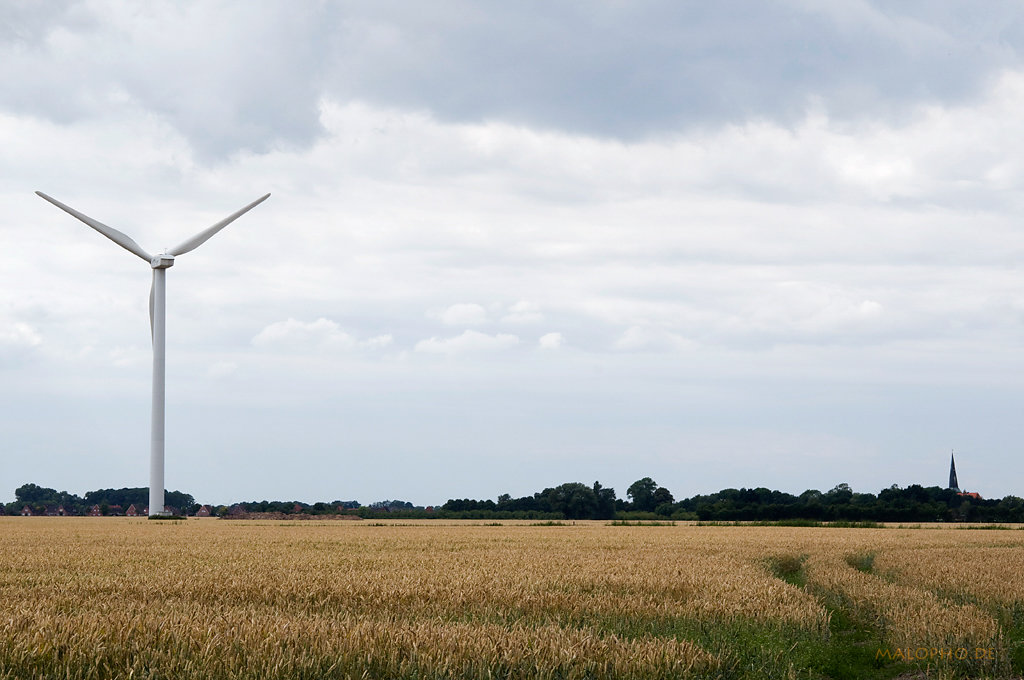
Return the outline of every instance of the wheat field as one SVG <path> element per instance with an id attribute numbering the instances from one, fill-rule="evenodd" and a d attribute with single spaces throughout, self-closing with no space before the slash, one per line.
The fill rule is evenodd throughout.
<path id="1" fill-rule="evenodd" d="M 953 528 L 871 529 L 744 526 L 617 526 L 595 521 L 558 525 L 410 522 L 263 522 L 204 520 L 161 522 L 124 518 L 0 518 L 0 678 L 497 678 L 1019 677 L 1024 660 L 1024 531 L 964 531 Z"/>

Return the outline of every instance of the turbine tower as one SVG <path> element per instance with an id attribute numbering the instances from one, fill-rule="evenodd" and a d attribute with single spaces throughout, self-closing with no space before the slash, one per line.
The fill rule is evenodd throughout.
<path id="1" fill-rule="evenodd" d="M 152 285 L 150 293 L 150 319 L 153 348 L 151 445 L 149 500 L 149 517 L 165 515 L 164 490 L 165 358 L 165 328 L 166 270 L 174 264 L 176 257 L 192 251 L 225 227 L 268 198 L 269 193 L 177 246 L 161 254 L 151 255 L 125 234 L 85 215 L 37 190 L 37 195 L 83 222 L 125 249 L 149 263 L 153 271 Z"/>

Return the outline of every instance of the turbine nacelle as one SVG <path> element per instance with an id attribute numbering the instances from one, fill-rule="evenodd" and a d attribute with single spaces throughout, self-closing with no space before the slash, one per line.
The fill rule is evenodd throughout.
<path id="1" fill-rule="evenodd" d="M 166 269 L 173 266 L 175 258 L 171 255 L 165 253 L 156 256 L 151 259 L 150 264 L 153 269 Z"/>

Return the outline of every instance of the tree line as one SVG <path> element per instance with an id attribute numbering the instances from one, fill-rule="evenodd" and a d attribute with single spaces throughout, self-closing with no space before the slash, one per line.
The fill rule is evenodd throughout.
<path id="1" fill-rule="evenodd" d="M 625 500 L 617 497 L 615 490 L 596 481 L 590 485 L 572 481 L 516 499 L 505 493 L 493 500 L 451 499 L 439 506 L 425 507 L 399 500 L 384 500 L 364 506 L 354 500 L 308 503 L 297 501 L 257 501 L 231 505 L 210 505 L 214 514 L 226 515 L 234 511 L 322 515 L 344 513 L 369 518 L 516 519 L 562 520 L 591 519 L 649 519 L 719 521 L 768 521 L 791 520 L 905 522 L 1024 522 L 1024 499 L 1013 495 L 998 499 L 982 499 L 935 486 L 910 485 L 905 488 L 894 485 L 875 494 L 854 492 L 845 482 L 826 492 L 810 489 L 798 495 L 765 488 L 730 488 L 677 501 L 670 490 L 645 476 L 628 487 Z M 148 488 L 99 489 L 80 496 L 27 483 L 15 490 L 16 500 L 3 507 L 8 514 L 17 514 L 26 504 L 36 513 L 50 506 L 63 506 L 67 514 L 88 514 L 92 507 L 125 509 L 133 503 L 139 510 L 148 503 Z M 165 502 L 183 514 L 194 514 L 199 507 L 190 494 L 168 490 Z"/>
<path id="2" fill-rule="evenodd" d="M 147 487 L 99 489 L 87 492 L 82 496 L 29 483 L 15 489 L 15 501 L 3 505 L 6 514 L 19 514 L 26 505 L 36 514 L 43 514 L 48 507 L 62 507 L 67 515 L 87 515 L 95 505 L 99 507 L 101 514 L 108 514 L 111 508 L 120 507 L 122 514 L 129 506 L 134 505 L 140 510 L 148 505 L 149 495 Z M 183 514 L 193 514 L 199 508 L 192 495 L 178 491 L 165 491 L 165 504 L 173 507 Z"/>
<path id="3" fill-rule="evenodd" d="M 449 518 L 523 518 L 541 516 L 565 519 L 661 519 L 683 521 L 773 521 L 786 520 L 904 522 L 1024 522 L 1024 499 L 1013 495 L 998 499 L 983 499 L 936 486 L 926 487 L 916 484 L 904 488 L 894 485 L 875 494 L 854 492 L 848 484 L 842 483 L 825 492 L 811 488 L 797 495 L 766 488 L 729 488 L 710 494 L 697 495 L 677 501 L 670 490 L 647 476 L 633 483 L 626 492 L 627 499 L 617 499 L 614 489 L 603 487 L 597 482 L 591 487 L 578 483 L 568 483 L 517 499 L 504 494 L 495 500 L 452 499 L 441 506 L 440 513 Z"/>

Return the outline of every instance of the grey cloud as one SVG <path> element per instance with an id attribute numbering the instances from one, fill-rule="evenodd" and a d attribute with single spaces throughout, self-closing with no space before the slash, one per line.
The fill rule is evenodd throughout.
<path id="1" fill-rule="evenodd" d="M 788 124 L 803 118 L 809 106 L 824 106 L 833 119 L 856 120 L 866 115 L 900 117 L 921 103 L 947 103 L 973 97 L 1001 69 L 1019 65 L 1024 26 L 1020 10 L 1011 2 L 986 3 L 983 9 L 960 3 L 766 3 L 733 1 L 716 3 L 472 2 L 456 0 L 426 4 L 395 1 L 327 4 L 261 3 L 257 12 L 246 3 L 157 4 L 116 12 L 87 3 L 48 5 L 45 12 L 26 2 L 0 9 L 0 73 L 10 85 L 0 96 L 1 107 L 64 122 L 108 113 L 110 109 L 139 106 L 158 115 L 188 139 L 200 158 L 222 158 L 238 151 L 266 152 L 282 145 L 304 147 L 320 136 L 319 107 L 324 97 L 423 110 L 446 122 L 497 120 L 549 129 L 629 140 L 691 128 L 764 118 Z"/>
<path id="2" fill-rule="evenodd" d="M 0 44 L 11 45 L 23 49 L 37 48 L 55 27 L 80 28 L 84 18 L 80 13 L 70 11 L 76 3 L 71 0 L 52 0 L 48 2 L 37 2 L 30 0 L 14 0 L 4 3 L 0 11 Z"/>
<path id="3" fill-rule="evenodd" d="M 153 3 L 116 12 L 79 2 L 55 13 L 44 25 L 39 13 L 8 9 L 2 14 L 4 29 L 0 36 L 0 74 L 8 85 L 0 96 L 0 108 L 63 123 L 128 114 L 137 107 L 160 118 L 188 140 L 201 159 L 222 158 L 240 150 L 265 152 L 281 146 L 306 146 L 320 134 L 319 118 L 321 51 L 317 46 L 325 31 L 315 10 L 281 3 L 262 5 L 258 12 L 244 5 Z"/>
<path id="4" fill-rule="evenodd" d="M 1010 2 L 972 10 L 929 4 L 891 6 L 860 3 L 763 3 L 734 1 L 717 3 L 644 2 L 640 3 L 449 3 L 417 12 L 400 13 L 403 3 L 376 3 L 339 46 L 338 65 L 362 58 L 371 68 L 335 68 L 333 83 L 341 96 L 365 97 L 385 104 L 425 108 L 446 121 L 495 119 L 603 136 L 630 138 L 692 126 L 759 118 L 789 121 L 801 118 L 813 100 L 823 103 L 834 117 L 856 117 L 881 111 L 898 116 L 903 108 L 923 102 L 955 100 L 973 95 L 993 71 L 1020 61 L 1017 48 L 1022 36 L 1021 15 Z"/>

